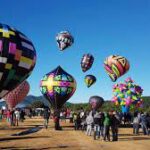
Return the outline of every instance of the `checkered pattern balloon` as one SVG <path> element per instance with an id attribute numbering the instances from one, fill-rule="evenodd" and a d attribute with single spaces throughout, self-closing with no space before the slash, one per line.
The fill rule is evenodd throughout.
<path id="1" fill-rule="evenodd" d="M 31 73 L 35 65 L 36 59 L 36 52 L 34 47 L 32 43 L 24 34 L 9 26 L 8 25 L 0 24 L 0 98 L 4 97 L 6 94 L 12 90 L 28 77 Z"/>
<path id="2" fill-rule="evenodd" d="M 23 81 L 22 83 L 13 90 L 7 94 L 4 98 L 7 104 L 9 109 L 12 109 L 25 98 L 29 91 L 30 87 L 29 83 L 27 81 Z"/>
<path id="3" fill-rule="evenodd" d="M 85 72 L 91 68 L 94 60 L 94 57 L 90 54 L 84 54 L 81 60 L 81 67 L 83 72 Z"/>
<path id="4" fill-rule="evenodd" d="M 40 83 L 40 89 L 42 93 L 50 103 L 54 109 L 60 109 L 63 105 L 74 93 L 76 89 L 76 82 L 74 78 L 69 74 L 63 70 L 59 65 L 58 67 L 49 73 L 44 76 Z"/>

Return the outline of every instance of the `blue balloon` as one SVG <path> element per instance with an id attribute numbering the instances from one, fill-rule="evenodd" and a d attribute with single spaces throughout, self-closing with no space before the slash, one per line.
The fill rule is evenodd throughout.
<path id="1" fill-rule="evenodd" d="M 130 107 L 128 106 L 124 106 L 123 104 L 122 109 L 122 113 L 128 113 L 130 109 Z"/>

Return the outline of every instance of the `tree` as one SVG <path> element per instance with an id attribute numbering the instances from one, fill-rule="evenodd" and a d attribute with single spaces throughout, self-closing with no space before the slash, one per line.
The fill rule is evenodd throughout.
<path id="1" fill-rule="evenodd" d="M 31 106 L 29 107 L 34 108 L 44 108 L 45 106 L 43 102 L 39 101 L 35 101 L 29 105 Z"/>

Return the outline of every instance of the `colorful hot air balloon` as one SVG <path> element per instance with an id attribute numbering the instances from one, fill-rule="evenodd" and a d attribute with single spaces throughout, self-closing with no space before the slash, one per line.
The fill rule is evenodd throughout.
<path id="1" fill-rule="evenodd" d="M 122 112 L 124 113 L 128 113 L 131 106 L 134 106 L 138 108 L 139 107 L 142 105 L 143 101 L 141 97 L 142 97 L 143 89 L 138 85 L 134 84 L 134 82 L 131 78 L 127 78 L 124 83 L 120 83 L 113 86 L 113 95 L 114 95 L 112 99 L 112 102 L 116 104 L 114 105 L 120 105 L 122 108 Z"/>
<path id="2" fill-rule="evenodd" d="M 129 70 L 130 66 L 128 61 L 125 57 L 117 55 L 112 55 L 108 57 L 107 57 L 105 61 L 104 62 L 104 67 L 107 73 L 110 77 L 113 82 L 115 82 L 119 77 L 123 75 Z"/>
<path id="3" fill-rule="evenodd" d="M 98 109 L 103 105 L 104 101 L 104 99 L 102 97 L 98 96 L 92 96 L 91 98 L 90 96 L 89 102 L 93 110 L 97 110 Z"/>
<path id="4" fill-rule="evenodd" d="M 30 87 L 28 82 L 27 81 L 23 81 L 22 83 L 13 90 L 7 94 L 4 98 L 6 102 L 9 109 L 12 109 L 26 97 L 29 91 Z"/>
<path id="5" fill-rule="evenodd" d="M 88 87 L 89 87 L 95 83 L 96 81 L 96 77 L 92 75 L 86 75 L 84 80 L 87 86 Z"/>
<path id="6" fill-rule="evenodd" d="M 94 61 L 94 57 L 90 54 L 84 54 L 81 60 L 81 67 L 83 72 L 85 72 L 90 69 Z"/>
<path id="7" fill-rule="evenodd" d="M 45 75 L 41 81 L 40 86 L 41 91 L 44 96 L 48 99 L 54 109 L 60 109 L 63 105 L 74 93 L 76 89 L 76 82 L 74 78 L 69 74 L 63 70 L 59 65 L 58 67 L 49 73 Z"/>
<path id="8" fill-rule="evenodd" d="M 61 51 L 67 48 L 73 44 L 74 43 L 74 39 L 72 35 L 67 31 L 63 31 L 59 33 L 58 33 L 56 37 L 56 39 L 58 46 Z"/>
<path id="9" fill-rule="evenodd" d="M 57 68 L 45 75 L 42 79 L 40 83 L 40 89 L 42 93 L 45 97 L 50 103 L 51 105 L 54 109 L 54 116 L 57 118 L 55 124 L 55 129 L 58 130 L 60 129 L 59 120 L 59 111 L 67 100 L 73 95 L 76 89 L 76 82 L 74 78 L 69 74 L 63 70 L 59 65 Z"/>
<path id="10" fill-rule="evenodd" d="M 30 75 L 35 65 L 36 59 L 36 52 L 32 43 L 24 34 L 9 26 L 8 25 L 0 24 L 0 98 L 4 97 L 5 95 L 16 87 Z"/>

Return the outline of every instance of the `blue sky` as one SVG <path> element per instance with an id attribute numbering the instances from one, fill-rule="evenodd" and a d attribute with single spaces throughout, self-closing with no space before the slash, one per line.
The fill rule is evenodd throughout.
<path id="1" fill-rule="evenodd" d="M 70 100 L 72 102 L 87 102 L 90 96 L 95 95 L 103 96 L 105 100 L 112 98 L 112 85 L 114 84 L 107 75 L 103 67 L 103 62 L 106 57 L 113 54 L 118 54 L 126 57 L 130 62 L 131 67 L 128 73 L 120 78 L 117 82 L 122 81 L 127 77 L 130 76 L 134 79 L 136 83 L 142 86 L 144 90 L 144 95 L 150 95 L 150 40 L 150 0 L 73 0 L 18 0 L 1 0 L 0 5 L 0 22 L 13 26 L 24 33 L 26 35 L 32 40 L 37 52 L 37 61 L 36 66 L 28 80 L 31 87 L 30 94 L 37 95 L 41 95 L 39 88 L 40 79 L 47 73 L 60 65 L 69 73 L 74 76 L 77 82 L 77 88 L 76 92 Z M 73 46 L 62 52 L 56 47 L 55 35 L 62 30 L 68 30 L 73 34 L 75 41 Z M 81 72 L 80 63 L 83 54 L 90 53 L 94 55 L 95 61 L 92 68 L 85 73 Z M 92 74 L 96 76 L 97 80 L 96 84 L 89 88 L 86 87 L 84 81 L 84 76 L 88 74 Z"/>

